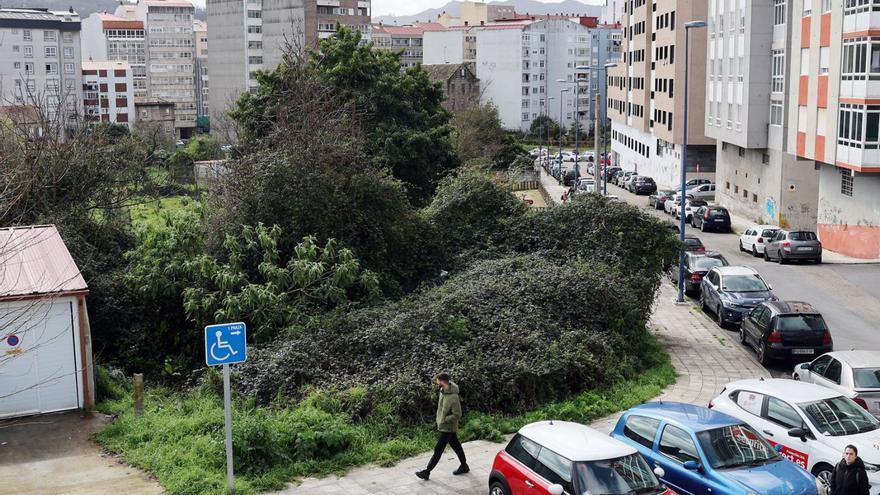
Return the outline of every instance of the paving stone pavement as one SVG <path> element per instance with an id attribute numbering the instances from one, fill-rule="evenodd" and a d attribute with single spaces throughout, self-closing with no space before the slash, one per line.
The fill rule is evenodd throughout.
<path id="1" fill-rule="evenodd" d="M 658 294 L 650 324 L 652 331 L 666 348 L 679 375 L 677 381 L 659 396 L 659 400 L 684 402 L 705 405 L 729 382 L 740 379 L 771 376 L 740 343 L 735 333 L 720 329 L 692 303 L 675 305 L 675 289 L 665 282 Z M 488 491 L 487 481 L 494 455 L 505 445 L 483 441 L 465 442 L 464 447 L 471 470 L 468 475 L 454 476 L 450 473 L 458 466 L 455 455 L 449 448 L 428 482 L 414 477 L 414 472 L 423 468 L 430 457 L 430 452 L 406 459 L 391 467 L 366 466 L 354 469 L 342 477 L 308 478 L 297 484 L 292 484 L 277 494 L 292 495 L 436 495 L 440 494 L 483 495 Z M 593 422 L 590 426 L 609 433 L 620 414 L 615 414 Z"/>

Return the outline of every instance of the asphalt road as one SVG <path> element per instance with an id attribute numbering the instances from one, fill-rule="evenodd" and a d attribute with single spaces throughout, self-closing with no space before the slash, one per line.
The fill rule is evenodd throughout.
<path id="1" fill-rule="evenodd" d="M 716 233 L 703 233 L 687 225 L 687 233 L 698 235 L 709 250 L 720 251 L 732 265 L 745 265 L 756 269 L 773 289 L 777 296 L 785 300 L 798 300 L 810 303 L 822 313 L 832 333 L 835 350 L 857 349 L 880 350 L 880 265 L 874 264 L 847 265 L 843 264 L 786 264 L 768 263 L 747 253 L 740 252 L 738 246 L 739 238 L 738 234 Z M 653 215 L 663 219 L 675 219 L 659 210 L 653 210 L 647 207 L 648 196 L 637 196 L 609 183 L 608 192 L 629 203 L 647 208 Z M 791 370 L 790 366 L 780 363 L 775 370 L 775 374 Z M 729 330 L 732 339 L 736 338 L 735 331 Z"/>

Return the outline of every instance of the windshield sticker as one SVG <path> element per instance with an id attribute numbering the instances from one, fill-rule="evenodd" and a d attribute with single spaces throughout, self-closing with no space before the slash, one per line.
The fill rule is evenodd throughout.
<path id="1" fill-rule="evenodd" d="M 791 448 L 784 445 L 782 445 L 780 453 L 785 458 L 794 463 L 803 469 L 808 469 L 809 462 L 809 458 L 808 454 Z M 778 444 L 771 440 L 766 440 L 774 447 Z"/>

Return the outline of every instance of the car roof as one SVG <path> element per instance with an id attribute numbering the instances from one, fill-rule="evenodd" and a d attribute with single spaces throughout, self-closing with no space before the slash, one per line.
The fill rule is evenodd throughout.
<path id="1" fill-rule="evenodd" d="M 803 313 L 810 314 L 820 314 L 811 304 L 800 301 L 769 301 L 764 303 L 767 306 L 777 314 Z"/>
<path id="2" fill-rule="evenodd" d="M 807 382 L 788 379 L 772 378 L 768 379 L 747 379 L 729 383 L 726 388 L 742 389 L 773 396 L 794 403 L 800 403 L 833 398 L 841 396 L 841 393 L 829 388 Z"/>
<path id="3" fill-rule="evenodd" d="M 649 416 L 678 424 L 696 432 L 719 428 L 725 426 L 742 424 L 741 420 L 719 411 L 696 405 L 677 402 L 649 402 L 631 408 L 627 413 Z"/>
<path id="4" fill-rule="evenodd" d="M 548 449 L 572 461 L 588 461 L 618 458 L 636 453 L 636 449 L 619 440 L 613 438 L 587 426 L 578 423 L 562 421 L 543 421 L 526 425 L 519 430 L 520 434 Z"/>
<path id="5" fill-rule="evenodd" d="M 847 351 L 836 351 L 828 353 L 830 355 L 846 363 L 853 368 L 865 368 L 880 367 L 880 351 L 864 350 L 851 350 Z"/>
<path id="6" fill-rule="evenodd" d="M 728 266 L 724 267 L 716 267 L 712 269 L 717 270 L 722 276 L 727 275 L 754 275 L 758 273 L 755 270 L 749 267 L 741 266 Z"/>
<path id="7" fill-rule="evenodd" d="M 774 225 L 755 225 L 749 228 L 752 229 L 759 229 L 763 230 L 768 229 L 781 230 L 781 227 Z"/>

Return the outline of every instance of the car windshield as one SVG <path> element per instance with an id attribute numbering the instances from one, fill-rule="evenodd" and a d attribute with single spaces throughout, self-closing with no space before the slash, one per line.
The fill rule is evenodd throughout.
<path id="1" fill-rule="evenodd" d="M 638 453 L 627 456 L 614 459 L 576 463 L 575 473 L 579 486 L 593 495 L 621 495 L 635 493 L 654 493 L 664 490 L 645 460 Z"/>
<path id="2" fill-rule="evenodd" d="M 746 466 L 753 466 L 779 460 L 778 454 L 763 438 L 747 425 L 733 425 L 711 430 L 699 432 L 697 436 L 709 463 L 715 469 L 725 469 Z"/>
<path id="3" fill-rule="evenodd" d="M 717 257 L 700 256 L 694 258 L 694 268 L 701 270 L 709 270 L 717 266 L 727 266 L 726 260 L 722 257 Z"/>
<path id="4" fill-rule="evenodd" d="M 873 416 L 850 399 L 841 396 L 829 399 L 799 404 L 800 409 L 805 413 L 812 423 L 821 434 L 831 436 L 841 436 L 857 434 L 875 430 L 880 426 L 880 422 Z"/>
<path id="5" fill-rule="evenodd" d="M 728 216 L 728 214 L 727 210 L 719 208 L 713 208 L 709 210 L 711 216 L 714 217 L 724 217 Z"/>
<path id="6" fill-rule="evenodd" d="M 853 370 L 853 374 L 854 386 L 857 388 L 880 388 L 880 368 L 857 368 Z"/>
<path id="7" fill-rule="evenodd" d="M 761 236 L 765 238 L 770 238 L 774 236 L 778 231 L 778 229 L 766 229 L 762 231 Z"/>
<path id="8" fill-rule="evenodd" d="M 684 243 L 687 246 L 701 246 L 702 244 L 700 240 L 696 238 L 685 238 Z"/>
<path id="9" fill-rule="evenodd" d="M 757 292 L 769 290 L 763 280 L 756 274 L 754 275 L 728 275 L 723 277 L 723 290 L 730 292 Z"/>
<path id="10" fill-rule="evenodd" d="M 777 322 L 776 329 L 782 331 L 824 331 L 826 327 L 823 317 L 821 315 L 807 314 L 793 314 L 791 315 L 781 315 L 777 317 Z"/>
<path id="11" fill-rule="evenodd" d="M 805 232 L 789 232 L 789 240 L 800 241 L 813 241 L 817 240 L 817 235 L 813 232 L 809 232 L 803 231 Z"/>

